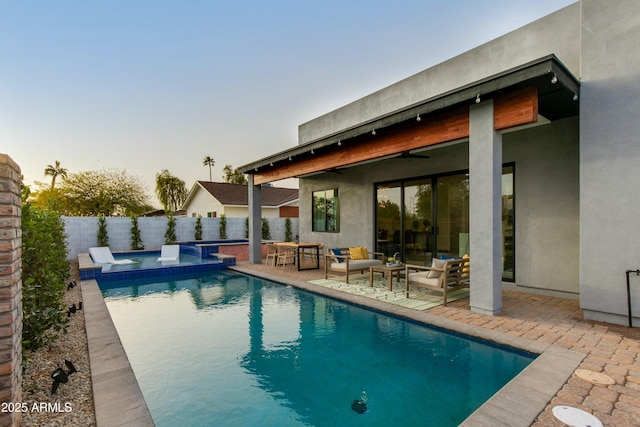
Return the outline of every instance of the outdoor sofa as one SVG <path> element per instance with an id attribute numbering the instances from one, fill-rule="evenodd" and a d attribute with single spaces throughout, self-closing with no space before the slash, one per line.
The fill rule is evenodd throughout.
<path id="1" fill-rule="evenodd" d="M 345 277 L 345 282 L 349 284 L 349 274 L 355 272 L 363 273 L 371 267 L 384 264 L 382 259 L 385 254 L 378 252 L 369 252 L 365 247 L 352 247 L 350 248 L 330 248 L 325 255 L 325 280 L 329 275 Z"/>

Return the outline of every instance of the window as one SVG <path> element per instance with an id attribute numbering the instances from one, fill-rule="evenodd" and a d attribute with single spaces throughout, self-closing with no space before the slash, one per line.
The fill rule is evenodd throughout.
<path id="1" fill-rule="evenodd" d="M 339 207 L 338 190 L 335 189 L 328 190 L 316 191 L 312 193 L 312 231 L 325 232 L 339 232 Z"/>

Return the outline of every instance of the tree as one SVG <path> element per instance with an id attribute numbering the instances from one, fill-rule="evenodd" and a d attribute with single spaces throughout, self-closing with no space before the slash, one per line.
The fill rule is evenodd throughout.
<path id="1" fill-rule="evenodd" d="M 198 215 L 196 219 L 195 229 L 194 236 L 195 240 L 199 241 L 202 240 L 203 232 L 202 219 L 201 215 Z"/>
<path id="2" fill-rule="evenodd" d="M 88 171 L 71 174 L 65 179 L 57 190 L 58 204 L 61 214 L 71 216 L 95 216 L 99 215 L 110 216 L 116 215 L 129 216 L 135 214 L 140 214 L 151 209 L 145 189 L 139 178 L 127 175 L 126 171 L 112 170 L 102 170 L 100 171 Z"/>
<path id="3" fill-rule="evenodd" d="M 227 232 L 226 228 L 227 226 L 227 222 L 226 215 L 222 214 L 220 218 L 219 227 L 219 235 L 220 239 L 227 239 Z"/>
<path id="4" fill-rule="evenodd" d="M 45 177 L 50 175 L 52 178 L 51 185 L 50 189 L 53 190 L 55 186 L 56 179 L 59 175 L 63 178 L 67 177 L 68 173 L 67 169 L 61 167 L 60 161 L 56 160 L 54 165 L 49 165 L 45 168 L 44 173 Z"/>
<path id="5" fill-rule="evenodd" d="M 131 239 L 130 237 L 131 249 L 134 250 L 140 250 L 144 249 L 144 245 L 142 241 L 139 227 L 138 222 L 138 218 L 136 215 L 132 215 L 131 218 L 132 225 L 130 229 Z"/>
<path id="6" fill-rule="evenodd" d="M 106 219 L 104 215 L 98 215 L 98 223 L 97 242 L 97 246 L 102 247 L 108 247 L 108 232 L 107 228 Z"/>
<path id="7" fill-rule="evenodd" d="M 168 170 L 164 169 L 160 173 L 156 175 L 156 194 L 166 213 L 167 212 L 176 212 L 178 209 L 186 199 L 188 192 L 184 181 L 172 175 Z"/>
<path id="8" fill-rule="evenodd" d="M 173 245 L 177 241 L 176 230 L 176 218 L 169 214 L 168 218 L 167 225 L 165 233 L 165 244 L 168 245 Z"/>
<path id="9" fill-rule="evenodd" d="M 285 221 L 285 241 L 290 243 L 293 239 L 292 230 L 292 224 L 291 219 L 287 217 Z"/>
<path id="10" fill-rule="evenodd" d="M 248 182 L 246 178 L 245 175 L 238 171 L 238 169 L 233 169 L 231 165 L 227 165 L 223 168 L 224 176 L 224 182 L 228 183 L 248 185 Z"/>
<path id="11" fill-rule="evenodd" d="M 210 156 L 206 156 L 203 160 L 203 166 L 208 166 L 209 168 L 209 173 L 210 177 L 209 181 L 212 181 L 211 169 L 215 164 L 215 160 L 211 157 Z"/>

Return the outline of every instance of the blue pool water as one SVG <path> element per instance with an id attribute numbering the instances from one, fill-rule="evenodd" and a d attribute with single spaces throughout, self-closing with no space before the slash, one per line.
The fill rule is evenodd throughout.
<path id="1" fill-rule="evenodd" d="M 456 426 L 533 360 L 531 356 L 479 342 L 253 277 L 223 271 L 186 277 L 182 276 L 106 283 L 100 284 L 109 310 L 157 426 Z M 367 411 L 359 415 L 351 407 L 353 401 L 360 398 L 365 392 Z"/>

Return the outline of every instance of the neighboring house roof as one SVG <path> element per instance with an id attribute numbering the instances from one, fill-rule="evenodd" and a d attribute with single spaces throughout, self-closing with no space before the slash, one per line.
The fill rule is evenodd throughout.
<path id="1" fill-rule="evenodd" d="M 248 190 L 247 185 L 226 183 L 203 181 L 196 181 L 182 207 L 184 209 L 190 202 L 199 189 L 206 191 L 223 205 L 248 206 Z M 277 207 L 289 204 L 296 201 L 299 197 L 299 190 L 295 189 L 278 187 L 263 186 L 261 195 L 262 207 Z"/>

